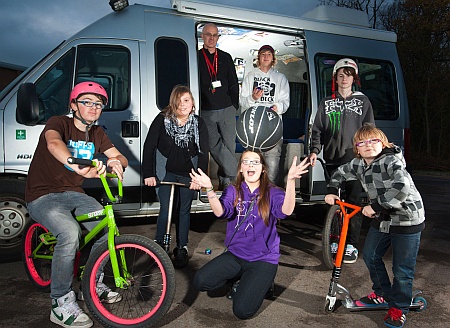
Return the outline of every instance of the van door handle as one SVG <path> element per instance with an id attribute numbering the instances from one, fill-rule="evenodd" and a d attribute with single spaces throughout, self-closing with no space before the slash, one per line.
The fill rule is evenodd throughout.
<path id="1" fill-rule="evenodd" d="M 139 122 L 137 121 L 122 121 L 122 137 L 135 138 L 139 137 Z"/>

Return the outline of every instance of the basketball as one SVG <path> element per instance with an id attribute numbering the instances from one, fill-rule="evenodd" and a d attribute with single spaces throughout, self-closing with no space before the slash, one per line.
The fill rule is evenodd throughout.
<path id="1" fill-rule="evenodd" d="M 274 147 L 282 137 L 283 133 L 283 126 L 281 118 L 275 111 L 266 106 L 255 106 L 247 109 L 238 117 L 236 129 L 237 138 L 243 147 L 252 151 L 267 151 Z"/>

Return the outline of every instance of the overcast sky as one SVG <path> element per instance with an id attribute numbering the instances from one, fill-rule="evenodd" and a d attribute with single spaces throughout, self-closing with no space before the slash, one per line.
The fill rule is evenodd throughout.
<path id="1" fill-rule="evenodd" d="M 0 62 L 27 67 L 32 65 L 64 40 L 99 18 L 112 12 L 108 0 L 0 0 Z M 275 12 L 292 16 L 299 16 L 317 6 L 319 0 L 210 0 L 204 2 L 241 6 L 263 11 Z M 129 4 L 138 3 L 163 7 L 170 7 L 170 0 L 129 0 Z"/>

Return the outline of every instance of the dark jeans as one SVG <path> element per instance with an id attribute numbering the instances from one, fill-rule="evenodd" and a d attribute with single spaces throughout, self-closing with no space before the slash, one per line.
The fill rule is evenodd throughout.
<path id="1" fill-rule="evenodd" d="M 188 236 L 190 224 L 190 213 L 193 197 L 195 191 L 185 187 L 176 187 L 177 191 L 174 196 L 174 208 L 172 219 L 174 219 L 176 214 L 178 213 L 178 219 L 176 222 L 176 240 L 179 247 L 187 246 L 188 242 Z M 157 222 L 157 228 L 155 238 L 158 242 L 162 242 L 166 233 L 167 229 L 171 185 L 161 185 L 158 189 L 158 196 L 160 203 L 160 211 Z M 167 172 L 163 180 L 169 182 L 173 182 L 190 183 L 191 179 L 186 177 Z M 176 203 L 178 199 L 180 203 Z M 179 209 L 178 212 L 174 210 Z"/>
<path id="2" fill-rule="evenodd" d="M 384 233 L 379 231 L 373 227 L 370 227 L 365 243 L 363 251 L 363 259 L 369 271 L 373 285 L 373 289 L 376 294 L 384 297 L 388 301 L 390 309 L 392 307 L 400 309 L 406 314 L 409 310 L 408 308 L 412 300 L 412 290 L 416 261 L 420 243 L 421 232 L 408 234 L 388 233 Z M 392 246 L 392 264 L 393 278 L 392 285 L 383 260 L 383 258 L 390 246 Z"/>
<path id="3" fill-rule="evenodd" d="M 248 319 L 255 315 L 261 306 L 267 292 L 272 285 L 277 271 L 278 265 L 273 264 L 261 261 L 251 262 L 246 261 L 239 258 L 228 251 L 216 257 L 201 268 L 196 274 L 194 278 L 194 287 L 200 291 L 207 291 L 217 289 L 225 285 L 229 279 L 240 278 L 239 285 L 236 292 L 233 297 L 233 314 L 240 319 Z"/>
<path id="4" fill-rule="evenodd" d="M 349 225 L 347 239 L 345 244 L 350 244 L 357 248 L 359 243 L 360 235 L 363 219 L 361 211 L 351 218 Z M 344 186 L 345 194 L 345 201 L 349 203 L 361 206 L 361 194 L 363 190 L 362 186 L 359 180 L 353 181 L 346 181 Z M 339 166 L 327 166 L 327 170 L 331 178 L 333 173 Z"/>

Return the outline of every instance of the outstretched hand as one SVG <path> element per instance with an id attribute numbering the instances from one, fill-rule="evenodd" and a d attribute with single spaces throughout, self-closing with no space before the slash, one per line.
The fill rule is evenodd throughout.
<path id="1" fill-rule="evenodd" d="M 199 174 L 195 172 L 193 168 L 190 174 L 189 172 L 190 178 L 191 176 L 192 183 L 198 185 L 199 189 L 203 187 L 208 189 L 212 187 L 212 183 L 210 178 L 199 168 L 198 169 Z"/>
<path id="2" fill-rule="evenodd" d="M 309 170 L 307 169 L 310 164 L 308 157 L 305 158 L 300 164 L 296 165 L 297 160 L 297 156 L 294 156 L 294 158 L 291 166 L 288 173 L 287 180 L 293 180 L 301 178 L 302 174 L 306 174 Z"/>

